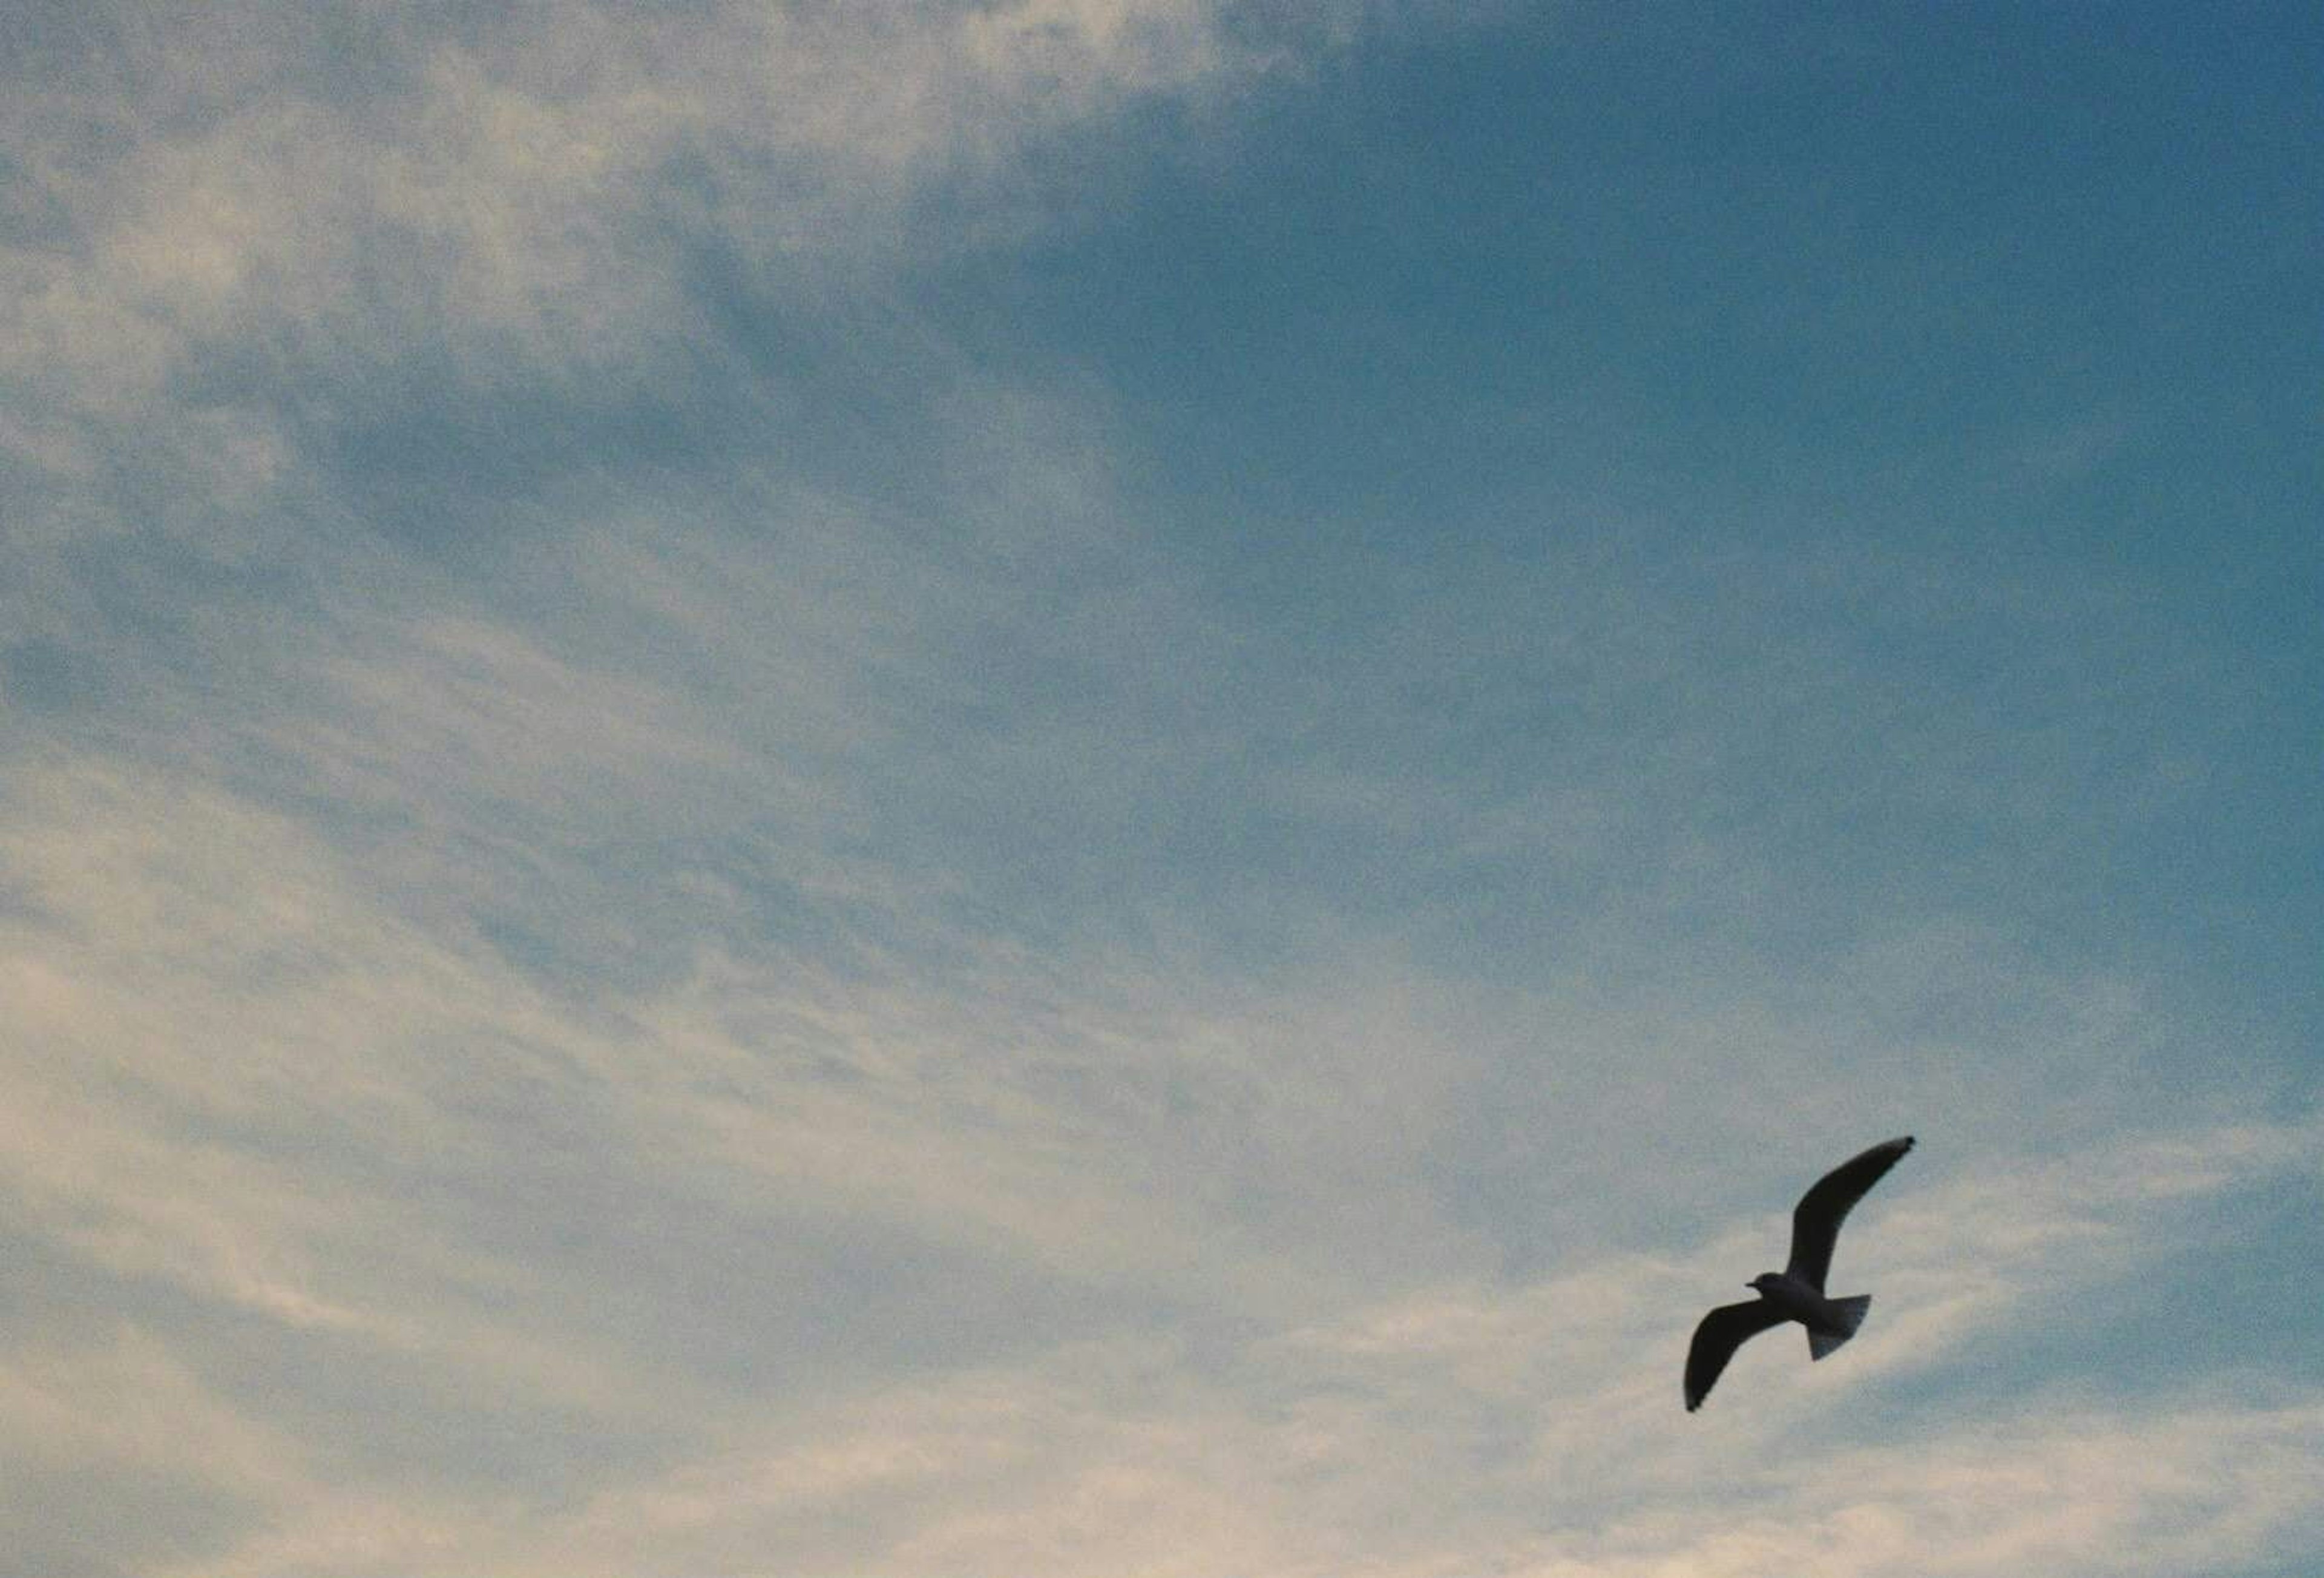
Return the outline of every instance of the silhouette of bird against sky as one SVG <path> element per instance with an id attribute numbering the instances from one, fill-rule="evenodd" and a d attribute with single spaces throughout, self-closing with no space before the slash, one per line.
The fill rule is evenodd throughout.
<path id="1" fill-rule="evenodd" d="M 1789 1263 L 1784 1272 L 1764 1272 L 1747 1284 L 1759 1292 L 1757 1300 L 1713 1308 L 1699 1324 L 1692 1341 L 1684 1374 L 1685 1407 L 1691 1413 L 1700 1407 L 1736 1351 L 1751 1337 L 1792 1320 L 1806 1326 L 1812 1359 L 1820 1360 L 1844 1344 L 1860 1326 L 1871 1300 L 1869 1295 L 1830 1299 L 1823 1289 L 1839 1230 L 1852 1206 L 1914 1146 L 1914 1137 L 1904 1136 L 1874 1146 L 1829 1172 L 1805 1193 L 1794 1210 Z"/>

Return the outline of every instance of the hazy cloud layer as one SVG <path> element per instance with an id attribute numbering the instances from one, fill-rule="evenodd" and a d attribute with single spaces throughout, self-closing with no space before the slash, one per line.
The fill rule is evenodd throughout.
<path id="1" fill-rule="evenodd" d="M 59 1574 L 1228 1573 L 2270 1573 L 2324 1536 L 2310 1268 L 2318 1247 L 2313 1000 L 2282 989 L 2314 908 L 2315 797 L 2285 785 L 2315 644 L 2247 617 L 2311 570 L 2248 475 L 2236 579 L 2075 534 L 2176 507 L 2140 462 L 2240 396 L 2128 379 L 2070 422 L 2040 401 L 1982 427 L 1930 393 L 1914 486 L 1860 481 L 1842 428 L 1810 462 L 1656 372 L 1666 300 L 1747 340 L 1795 310 L 1757 278 L 1757 221 L 1715 231 L 1737 299 L 1711 313 L 1678 272 L 1637 304 L 1545 256 L 1622 247 L 1743 184 L 1796 203 L 1803 154 L 1738 134 L 1725 178 L 1685 127 L 1628 132 L 1608 73 L 1641 51 L 1723 105 L 1771 103 L 1750 73 L 1854 71 L 1914 42 L 1839 30 L 1825 50 L 1437 8 L 1029 0 L 1002 5 L 379 7 L 42 8 L 0 27 L 0 992 L 1 1525 L 27 1569 Z M 1776 1337 L 1746 1349 L 1702 1416 L 1678 1409 L 1678 1361 L 1700 1312 L 1780 1257 L 1789 1200 L 1831 1160 L 1906 1130 L 1924 1141 L 1849 1229 L 1837 1276 L 1878 1298 L 1864 1338 L 1823 1365 Z M 1528 394 L 1469 323 L 1630 326 L 1635 363 Z M 1427 507 L 1339 492 L 1367 457 L 1447 412 L 1545 445 L 1418 458 Z M 1867 232 L 1823 334 L 1946 309 L 1896 284 L 1904 242 Z M 1528 143 L 1496 72 L 1537 54 L 1614 130 Z M 1831 525 L 1838 498 L 1912 498 L 1917 530 Z M 2109 309 L 2147 301 L 2185 265 L 2159 246 Z M 1174 448 L 1190 412 L 1216 412 L 1217 455 Z M 2063 328 L 2058 376 L 2102 358 Z M 1360 235 L 1316 216 L 1355 191 Z M 2027 549 L 1984 516 L 2025 510 Z M 2246 295 L 2282 299 L 2264 254 Z"/>

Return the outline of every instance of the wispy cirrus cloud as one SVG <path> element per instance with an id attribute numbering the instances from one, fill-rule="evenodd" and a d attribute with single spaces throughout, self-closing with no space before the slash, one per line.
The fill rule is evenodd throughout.
<path id="1" fill-rule="evenodd" d="M 1164 362 L 1229 344 L 1277 408 L 1314 371 L 1269 336 L 1309 288 L 1337 334 L 1460 359 L 1458 275 L 1562 177 L 1489 211 L 1461 208 L 1460 182 L 1557 150 L 1492 136 L 1391 225 L 1397 323 L 1348 310 L 1352 242 L 1300 263 L 1291 208 L 1233 207 L 1225 167 L 1295 109 L 1372 128 L 1367 161 L 1282 153 L 1276 181 L 1362 187 L 1423 156 L 1382 60 L 1415 40 L 1488 119 L 1508 102 L 1433 7 L 1227 8 L 1190 0 L 1019 0 L 998 5 L 214 9 L 193 23 L 89 5 L 1 23 L 0 392 L 0 993 L 11 1006 L 0 1130 L 0 1444 L 15 1548 L 55 1573 L 1342 1573 L 2121 1570 L 2124 1542 L 2182 1568 L 2259 1564 L 2310 1539 L 2316 1399 L 2282 1378 L 2283 1323 L 2246 1357 L 2154 1372 L 2190 1318 L 2181 1277 L 2273 1291 L 2289 1256 L 2250 1247 L 2316 1186 L 2317 1141 L 2281 1002 L 2224 1017 L 2154 918 L 2228 888 L 2197 868 L 2272 705 L 2245 637 L 2156 615 L 2177 585 L 2154 566 L 1987 554 L 1957 540 L 1749 542 L 1675 523 L 1652 444 L 1573 452 L 1427 519 L 1285 524 L 1233 490 L 1176 492 L 1163 407 L 1225 385 L 1142 383 L 1041 317 L 1087 261 L 1069 243 L 1178 178 L 1204 183 L 1135 273 L 1075 281 Z M 1701 1419 L 1676 1409 L 1676 1361 L 1701 1306 L 1780 1252 L 1781 1206 L 1816 1165 L 1906 1127 L 1928 1136 L 1844 1254 L 1880 1306 L 1843 1363 L 1751 1348 Z M 1497 291 L 1572 315 L 1554 237 Z M 1264 268 L 1238 333 L 1189 318 Z M 2080 486 L 2117 463 L 2103 444 L 2049 468 Z M 1043 254 L 1003 289 L 955 264 Z M 1403 421 L 1447 392 L 1394 387 Z"/>
<path id="2" fill-rule="evenodd" d="M 899 245 L 907 201 L 931 180 L 993 178 L 1033 139 L 1102 119 L 1145 97 L 1210 94 L 1298 62 L 1351 32 L 1352 15 L 1236 16 L 1195 0 L 1027 0 L 998 7 L 710 5 L 655 21 L 603 6 L 523 7 L 461 23 L 330 6 L 286 18 L 263 7 L 229 7 L 197 29 L 128 7 L 28 16 L 8 119 L 21 219 L 6 247 L 9 373 L 46 401 L 60 454 L 71 454 L 72 420 L 121 416 L 171 382 L 226 409 L 268 404 L 266 383 L 350 358 L 371 371 L 425 355 L 460 378 L 594 376 L 695 341 L 703 327 L 687 301 L 689 247 L 723 246 L 747 270 L 815 274 L 835 253 L 858 265 Z M 295 414 L 328 420 L 309 388 Z"/>
<path id="3" fill-rule="evenodd" d="M 51 1470 L 132 1477 L 216 1513 L 214 1556 L 250 1571 L 632 1571 L 677 1553 L 717 1571 L 779 1555 L 794 1571 L 981 1571 L 1011 1547 L 1038 1572 L 1115 1560 L 1130 1571 L 1450 1569 L 1480 1543 L 1554 1573 L 1750 1559 L 1794 1545 L 1868 1572 L 1987 1507 L 1957 1571 L 2003 1573 L 2034 1553 L 2076 1571 L 2147 1518 L 2154 1474 L 2209 1488 L 2175 1504 L 2172 1550 L 2235 1561 L 2314 1514 L 2286 1468 L 2313 1444 L 2302 1413 L 2175 1396 L 2021 1419 L 1999 1461 L 1976 1456 L 1995 1421 L 1891 1459 L 1850 1501 L 1830 1468 L 1702 1500 L 1700 1486 L 1850 1399 L 1966 1362 L 2144 1274 L 2251 1188 L 2315 1174 L 2313 1128 L 2244 1124 L 2096 1147 L 2034 1167 L 1994 1153 L 1868 1209 L 1847 1260 L 1883 1311 L 1842 1370 L 1748 1349 L 1728 1389 L 1755 1404 L 1690 1420 L 1669 1404 L 1695 1306 L 1776 1250 L 1780 1213 L 1516 1284 L 1477 1278 L 1486 1246 L 1425 1186 L 1433 1150 L 1475 1119 L 1478 1021 L 1407 976 L 1268 997 L 1148 970 L 1094 978 L 1001 949 L 941 973 L 711 951 L 687 978 L 575 999 L 544 994 L 493 950 L 402 921 L 335 851 L 281 818 L 175 784 L 74 774 L 21 782 L 17 803 L 49 807 L 8 844 L 13 995 L 27 1010 L 10 1067 L 16 1229 L 80 1261 L 126 1317 L 36 1331 L 9 1373 L 26 1423 L 60 1386 L 142 1389 L 165 1431 L 65 1431 L 39 1457 Z M 334 1469 L 346 1404 L 251 1392 L 232 1356 L 250 1345 L 402 1389 L 401 1440 Z M 1593 1168 L 1601 1217 L 1624 1186 L 1625 1086 L 1605 1084 L 1537 1136 Z M 2103 1487 L 2079 1536 L 2037 1521 L 2034 1504 L 2061 1473 Z M 2171 1442 L 2138 1461 L 2089 1458 L 2089 1441 L 2134 1430 Z M 548 1483 L 590 1487 L 578 1510 L 530 1501 Z M 581 1463 L 553 1443 L 576 1428 L 602 1444 Z M 877 1380 L 908 1355 L 930 1380 Z M 1703 1195 L 1685 1180 L 1646 1211 Z M 1961 1471 L 1910 1481 L 1932 1455 Z"/>
<path id="4" fill-rule="evenodd" d="M 1617 1260 L 1531 1287 L 1452 1287 L 1315 1325 L 1189 1344 L 1183 1336 L 1068 1343 L 1034 1359 L 760 1415 L 732 1398 L 694 1434 L 724 1441 L 711 1454 L 605 1490 L 572 1512 L 516 1518 L 505 1506 L 438 1504 L 434 1518 L 390 1517 L 384 1498 L 302 1510 L 236 1555 L 250 1570 L 434 1571 L 483 1559 L 498 1571 L 630 1572 L 679 1552 L 718 1571 L 778 1559 L 790 1571 L 978 1572 L 1011 1559 L 1036 1572 L 1076 1572 L 1102 1558 L 1140 1573 L 1213 1571 L 1240 1564 L 1282 1572 L 1468 1570 L 1482 1538 L 1511 1573 L 1615 1573 L 1812 1558 L 1840 1573 L 1878 1572 L 1917 1558 L 1964 1573 L 2006 1573 L 2039 1560 L 2070 1572 L 2106 1570 L 2132 1547 L 2154 1569 L 2246 1561 L 2313 1525 L 2319 1511 L 2308 1475 L 2319 1423 L 2310 1400 L 2170 1386 L 2143 1403 L 2107 1405 L 2054 1388 L 1960 1430 L 1915 1420 L 1910 1408 L 1876 1408 L 1866 1425 L 1862 1366 L 1843 1377 L 1790 1352 L 1737 1372 L 1756 1405 L 1690 1419 L 1667 1406 L 1692 1299 L 1757 1233 L 1756 1225 L 1677 1260 Z M 2139 1203 L 2113 1195 L 2058 1218 L 2038 1189 L 1981 1237 L 1997 1285 L 2054 1300 L 2092 1297 L 2151 1268 L 2146 1253 L 2025 1257 L 1995 1245 L 2072 1242 L 2092 1226 L 2127 1227 Z M 2001 1297 L 1948 1326 L 1881 1324 L 1875 1377 L 1905 1352 L 1941 1365 L 2025 1318 L 2024 1305 Z M 1914 1302 L 1912 1266 L 1865 1265 L 1894 1307 Z M 2248 1158 L 2248 1136 L 2172 1140 L 2186 1154 Z M 1974 1191 L 1941 1186 L 1910 1210 L 1941 1215 Z M 1865 1223 L 1869 1244 L 1906 1225 L 1903 1210 Z M 2314 1142 L 2284 1136 L 2297 1167 L 2314 1168 Z M 1786 1453 L 1804 1434 L 1832 1440 L 1831 1454 Z M 2117 1159 L 2100 1155 L 2074 1158 L 2101 1176 Z M 2220 1181 L 2264 1184 L 2264 1167 Z"/>

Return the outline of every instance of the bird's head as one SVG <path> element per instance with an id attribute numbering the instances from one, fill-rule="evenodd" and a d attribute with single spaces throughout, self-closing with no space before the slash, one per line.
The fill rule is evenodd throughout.
<path id="1" fill-rule="evenodd" d="M 1779 1280 L 1780 1274 L 1773 1272 L 1763 1272 L 1748 1282 L 1746 1286 L 1764 1294 L 1767 1292 L 1770 1286 Z"/>

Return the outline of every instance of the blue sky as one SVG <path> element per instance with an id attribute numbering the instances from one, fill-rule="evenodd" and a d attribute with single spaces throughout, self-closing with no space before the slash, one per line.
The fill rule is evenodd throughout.
<path id="1" fill-rule="evenodd" d="M 2292 1573 L 2324 1539 L 2319 1075 L 2324 881 L 2319 29 L 2275 7 L 1662 8 L 1095 0 L 792 5 L 705 3 L 652 12 L 603 5 L 22 8 L 0 26 L 0 1522 L 48 1574 L 1525 1575 Z M 1822 1167 L 1902 1131 L 1922 1137 L 1842 1242 L 1835 1282 L 1877 1297 L 1863 1336 L 1823 1364 L 1770 1337 L 1689 1417 L 1678 1378 L 1692 1322 L 1780 1256 L 1789 1204 Z"/>

